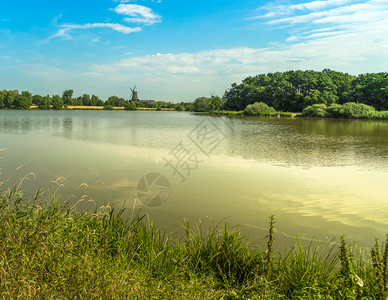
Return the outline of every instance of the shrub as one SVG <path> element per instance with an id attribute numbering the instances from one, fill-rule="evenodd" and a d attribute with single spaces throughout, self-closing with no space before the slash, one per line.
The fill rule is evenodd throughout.
<path id="1" fill-rule="evenodd" d="M 377 119 L 388 120 L 388 111 L 366 111 L 362 113 L 361 117 L 367 119 Z"/>
<path id="2" fill-rule="evenodd" d="M 293 116 L 293 114 L 289 112 L 282 112 L 278 115 L 281 117 L 292 118 Z"/>
<path id="3" fill-rule="evenodd" d="M 124 110 L 137 110 L 137 107 L 135 103 L 131 101 L 126 101 L 124 104 Z"/>
<path id="4" fill-rule="evenodd" d="M 244 111 L 244 115 L 269 115 L 276 112 L 276 110 L 272 107 L 270 107 L 266 104 L 262 102 L 256 102 L 253 104 L 247 105 Z"/>
<path id="5" fill-rule="evenodd" d="M 350 102 L 346 102 L 348 103 L 343 104 L 343 111 L 344 109 L 343 116 L 345 118 L 360 118 L 364 112 L 365 113 L 375 111 L 375 109 L 371 106 L 359 103 Z"/>
<path id="6" fill-rule="evenodd" d="M 186 108 L 182 105 L 179 104 L 175 106 L 175 111 L 184 111 L 185 109 Z"/>
<path id="7" fill-rule="evenodd" d="M 322 118 L 326 116 L 326 114 L 327 106 L 324 104 L 316 104 L 309 106 L 304 109 L 303 108 L 302 116 L 309 117 L 318 117 Z"/>
<path id="8" fill-rule="evenodd" d="M 343 118 L 344 116 L 344 107 L 342 105 L 338 104 L 333 104 L 328 107 L 326 113 L 327 111 L 327 117 L 338 118 Z"/>
<path id="9" fill-rule="evenodd" d="M 111 105 L 105 105 L 103 109 L 106 110 L 114 110 L 114 107 Z"/>

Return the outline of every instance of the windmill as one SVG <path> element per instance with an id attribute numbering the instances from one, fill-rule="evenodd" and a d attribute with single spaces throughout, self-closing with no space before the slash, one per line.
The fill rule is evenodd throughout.
<path id="1" fill-rule="evenodd" d="M 136 84 L 133 89 L 131 87 L 131 93 L 132 91 L 131 97 L 131 101 L 139 101 L 138 94 L 139 93 L 135 90 L 136 88 Z"/>

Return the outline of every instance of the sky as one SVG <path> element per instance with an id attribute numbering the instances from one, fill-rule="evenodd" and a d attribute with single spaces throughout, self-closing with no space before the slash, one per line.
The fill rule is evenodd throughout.
<path id="1" fill-rule="evenodd" d="M 104 0 L 82 1 L 22 0 L 16 1 L 0 0 L 0 89 L 25 91 L 43 95 L 61 94 L 64 90 L 73 89 L 75 97 L 85 93 L 97 95 L 103 100 L 113 95 L 128 99 L 135 84 L 140 99 L 177 102 L 192 101 L 201 96 L 222 95 L 234 82 L 239 83 L 246 77 L 264 73 L 291 70 L 322 70 L 326 68 L 356 75 L 361 73 L 388 72 L 388 0 L 324 0 L 310 1 L 288 0 L 273 1 L 209 0 L 184 1 L 170 0 Z"/>

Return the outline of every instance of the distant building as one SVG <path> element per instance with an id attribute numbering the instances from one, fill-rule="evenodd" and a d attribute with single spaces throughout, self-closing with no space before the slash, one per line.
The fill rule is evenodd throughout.
<path id="1" fill-rule="evenodd" d="M 137 102 L 138 103 L 142 103 L 147 104 L 156 102 L 153 100 L 135 100 L 137 101 L 131 100 L 136 103 Z"/>
<path id="2" fill-rule="evenodd" d="M 146 105 L 156 102 L 153 100 L 139 100 L 138 93 L 135 89 L 136 89 L 136 84 L 133 89 L 131 87 L 131 100 L 129 101 L 136 103 L 146 104 Z"/>
<path id="3" fill-rule="evenodd" d="M 138 94 L 138 92 L 134 90 L 132 90 L 132 94 L 131 101 L 135 101 L 133 102 L 139 101 Z"/>

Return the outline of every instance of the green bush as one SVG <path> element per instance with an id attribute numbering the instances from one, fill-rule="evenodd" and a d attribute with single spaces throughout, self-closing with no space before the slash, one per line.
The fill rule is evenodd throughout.
<path id="1" fill-rule="evenodd" d="M 253 104 L 247 105 L 244 111 L 244 115 L 269 115 L 273 113 L 276 113 L 276 110 L 272 107 L 270 107 L 266 104 L 262 102 L 256 102 Z"/>
<path id="2" fill-rule="evenodd" d="M 326 113 L 327 111 L 327 117 L 336 118 L 343 118 L 344 114 L 344 107 L 342 105 L 338 104 L 333 104 L 328 107 Z"/>
<path id="3" fill-rule="evenodd" d="M 292 118 L 293 116 L 293 114 L 289 112 L 282 112 L 278 115 L 281 117 L 283 117 Z"/>
<path id="4" fill-rule="evenodd" d="M 345 118 L 360 118 L 364 112 L 365 113 L 375 111 L 375 109 L 371 106 L 365 104 L 359 103 L 349 102 L 343 104 L 343 111 L 344 109 L 343 116 Z"/>
<path id="5" fill-rule="evenodd" d="M 137 107 L 135 103 L 131 101 L 126 101 L 124 104 L 124 110 L 137 110 Z"/>
<path id="6" fill-rule="evenodd" d="M 365 111 L 361 113 L 361 118 L 370 119 L 377 119 L 388 120 L 388 111 Z"/>
<path id="7" fill-rule="evenodd" d="M 186 108 L 182 105 L 179 104 L 175 106 L 175 111 L 184 111 L 185 109 Z"/>
<path id="8" fill-rule="evenodd" d="M 371 106 L 359 103 L 349 102 L 347 102 L 342 105 L 338 104 L 334 104 L 330 105 L 327 109 L 326 114 L 327 117 L 338 118 L 368 118 L 368 113 L 375 112 L 375 109 Z"/>
<path id="9" fill-rule="evenodd" d="M 302 116 L 309 117 L 318 117 L 322 118 L 326 116 L 326 114 L 327 106 L 324 104 L 316 104 L 309 106 L 304 109 L 303 108 Z"/>
<path id="10" fill-rule="evenodd" d="M 57 110 L 61 110 L 63 107 L 63 102 L 62 98 L 58 95 L 53 95 L 51 99 L 51 103 L 52 109 Z"/>
<path id="11" fill-rule="evenodd" d="M 111 105 L 105 105 L 103 109 L 106 110 L 114 110 L 114 107 Z"/>
<path id="12" fill-rule="evenodd" d="M 376 112 L 372 106 L 366 105 L 361 103 L 347 102 L 342 105 L 338 104 L 332 104 L 328 107 L 324 104 L 316 104 L 306 107 L 303 111 L 302 116 L 309 117 L 320 117 L 343 118 L 350 118 L 354 119 L 359 118 L 375 119 L 373 118 L 383 119 L 387 115 L 384 113 Z"/>

